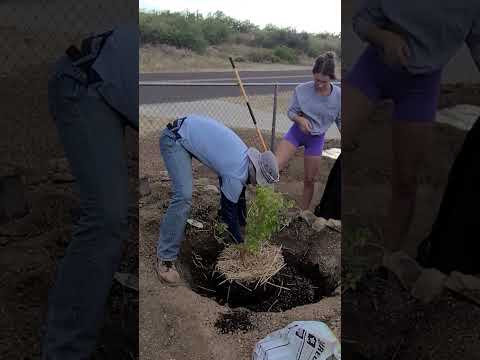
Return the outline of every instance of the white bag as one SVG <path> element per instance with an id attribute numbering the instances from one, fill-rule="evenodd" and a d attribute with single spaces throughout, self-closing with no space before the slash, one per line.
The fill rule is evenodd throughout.
<path id="1" fill-rule="evenodd" d="M 336 337 L 325 323 L 317 321 L 296 321 L 283 328 L 272 333 L 262 340 L 257 343 L 251 360 L 341 360 L 341 346 Z"/>

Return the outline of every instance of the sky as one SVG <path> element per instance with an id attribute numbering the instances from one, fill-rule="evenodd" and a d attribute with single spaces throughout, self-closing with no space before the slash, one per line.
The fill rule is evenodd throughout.
<path id="1" fill-rule="evenodd" d="M 187 10 L 191 12 L 198 11 L 205 15 L 210 12 L 221 11 L 227 15 L 239 20 L 248 20 L 254 24 L 262 27 L 268 24 L 272 24 L 281 27 L 290 27 L 295 28 L 298 32 L 305 31 L 311 33 L 315 33 L 328 32 L 337 34 L 341 32 L 341 0 L 295 0 L 293 1 L 265 0 L 148 0 L 139 0 L 139 7 L 143 10 L 159 10 L 182 11 Z M 278 5 L 281 3 L 285 5 Z"/>

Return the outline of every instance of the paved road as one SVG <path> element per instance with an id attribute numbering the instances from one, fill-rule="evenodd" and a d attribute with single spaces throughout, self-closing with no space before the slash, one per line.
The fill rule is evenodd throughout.
<path id="1" fill-rule="evenodd" d="M 200 86 L 140 86 L 140 104 L 148 104 L 170 102 L 184 101 L 216 98 L 228 96 L 238 96 L 240 93 L 238 86 L 210 86 L 206 87 Z M 291 70 L 289 71 L 241 71 L 240 76 L 245 86 L 248 95 L 263 94 L 272 94 L 273 90 L 272 86 L 265 86 L 259 87 L 248 86 L 248 83 L 299 83 L 311 80 L 311 74 L 309 70 Z M 205 82 L 214 83 L 236 83 L 235 73 L 231 72 L 170 73 L 148 73 L 140 75 L 140 81 L 153 81 L 186 82 L 201 83 Z M 286 88 L 292 89 L 293 85 Z"/>

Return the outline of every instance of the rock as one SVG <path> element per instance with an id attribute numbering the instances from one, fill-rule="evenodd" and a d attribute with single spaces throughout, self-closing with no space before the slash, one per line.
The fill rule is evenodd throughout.
<path id="1" fill-rule="evenodd" d="M 333 294 L 333 296 L 340 296 L 342 293 L 342 288 L 340 284 L 335 290 Z"/>
<path id="2" fill-rule="evenodd" d="M 4 224 L 13 220 L 21 218 L 29 213 L 29 209 L 26 197 L 26 192 L 24 183 L 21 175 L 12 173 L 10 175 L 0 176 L 0 224 Z"/>
<path id="3" fill-rule="evenodd" d="M 202 227 L 204 227 L 202 223 L 196 220 L 192 219 L 188 219 L 187 222 L 190 225 L 197 228 L 202 229 L 204 228 Z"/>
<path id="4" fill-rule="evenodd" d="M 210 179 L 206 178 L 200 178 L 196 180 L 195 179 L 195 184 L 198 186 L 206 186 L 210 184 Z"/>
<path id="5" fill-rule="evenodd" d="M 326 223 L 326 226 L 335 231 L 340 232 L 341 232 L 341 221 L 333 219 L 329 219 Z"/>
<path id="6" fill-rule="evenodd" d="M 148 177 L 142 177 L 141 179 L 140 177 L 139 187 L 139 191 L 140 197 L 144 197 L 149 195 L 151 194 L 151 190 Z"/>
<path id="7" fill-rule="evenodd" d="M 326 220 L 326 219 L 320 217 L 316 219 L 312 225 L 313 230 L 317 231 L 318 232 L 322 231 L 326 226 L 327 221 Z"/>
<path id="8" fill-rule="evenodd" d="M 450 275 L 445 282 L 445 287 L 452 291 L 464 296 L 474 302 L 480 305 L 480 278 L 476 276 L 462 274 L 462 273 L 454 271 Z"/>
<path id="9" fill-rule="evenodd" d="M 424 269 L 416 282 L 413 287 L 411 291 L 411 295 L 421 301 L 425 303 L 429 303 L 442 293 L 444 288 L 444 284 L 446 279 L 446 275 L 439 271 L 435 269 Z"/>
<path id="10" fill-rule="evenodd" d="M 160 173 L 159 180 L 162 181 L 170 181 L 170 177 L 168 173 L 168 171 L 161 171 Z"/>
<path id="11" fill-rule="evenodd" d="M 205 187 L 205 191 L 207 192 L 211 192 L 216 194 L 220 194 L 220 192 L 218 188 L 216 186 L 212 185 L 208 185 Z"/>
<path id="12" fill-rule="evenodd" d="M 310 210 L 305 210 L 300 213 L 300 217 L 310 226 L 313 226 L 313 224 L 317 218 Z"/>

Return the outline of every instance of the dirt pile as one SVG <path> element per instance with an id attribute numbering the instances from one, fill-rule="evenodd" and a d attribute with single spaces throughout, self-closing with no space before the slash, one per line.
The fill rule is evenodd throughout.
<path id="1" fill-rule="evenodd" d="M 190 217 L 203 225 L 201 229 L 188 224 L 179 259 L 179 269 L 188 285 L 175 288 L 166 287 L 159 282 L 154 272 L 155 250 L 161 219 L 169 204 L 171 184 L 157 158 L 151 157 L 151 162 L 143 161 L 149 171 L 146 175 L 149 189 L 140 200 L 140 355 L 146 359 L 181 358 L 190 357 L 200 360 L 242 360 L 250 358 L 255 343 L 270 333 L 296 320 L 318 320 L 326 322 L 336 335 L 340 336 L 340 296 L 336 290 L 340 279 L 340 233 L 327 227 L 318 233 L 298 217 L 299 211 L 292 212 L 289 226 L 285 227 L 272 241 L 276 245 L 281 245 L 287 266 L 270 281 L 274 284 L 254 289 L 247 289 L 235 283 L 227 284 L 214 271 L 216 261 L 225 244 L 218 237 L 215 231 L 215 224 L 218 219 L 219 195 L 211 186 L 218 186 L 218 180 L 213 174 L 194 162 L 194 174 L 193 205 Z M 283 191 L 293 179 L 286 174 L 277 188 Z M 247 201 L 254 195 L 250 189 L 247 193 Z"/>

